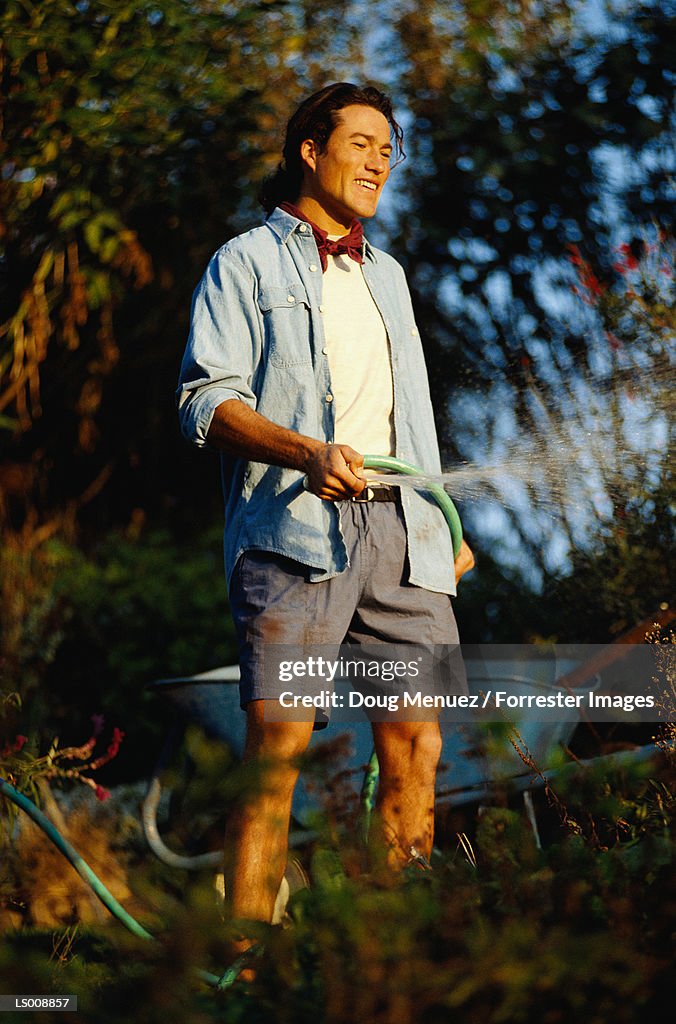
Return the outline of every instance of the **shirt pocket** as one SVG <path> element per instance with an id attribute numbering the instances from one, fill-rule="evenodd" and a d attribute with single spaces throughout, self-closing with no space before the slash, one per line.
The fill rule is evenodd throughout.
<path id="1" fill-rule="evenodd" d="M 312 366 L 310 307 L 306 297 L 298 285 L 286 286 L 261 286 L 258 295 L 258 304 L 262 314 L 267 348 L 270 361 L 277 367 Z"/>

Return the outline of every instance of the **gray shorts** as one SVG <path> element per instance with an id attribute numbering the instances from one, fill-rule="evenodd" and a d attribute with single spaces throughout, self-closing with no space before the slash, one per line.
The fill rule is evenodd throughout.
<path id="1" fill-rule="evenodd" d="M 255 699 L 278 699 L 284 687 L 263 671 L 265 645 L 289 645 L 290 649 L 337 647 L 343 644 L 412 644 L 433 647 L 452 645 L 457 651 L 458 632 L 450 597 L 409 584 L 405 526 L 399 502 L 365 502 L 339 501 L 341 527 L 350 559 L 350 568 L 333 578 L 317 583 L 308 581 L 309 568 L 286 557 L 268 551 L 248 550 L 238 560 L 230 582 L 230 604 L 238 638 L 241 670 L 240 701 L 242 708 Z M 467 692 L 463 674 L 459 692 Z M 322 724 L 323 714 L 317 716 L 317 728 Z"/>

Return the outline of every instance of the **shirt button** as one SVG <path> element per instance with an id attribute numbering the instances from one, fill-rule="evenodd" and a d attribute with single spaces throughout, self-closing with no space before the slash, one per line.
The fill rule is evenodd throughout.
<path id="1" fill-rule="evenodd" d="M 318 306 L 320 312 L 323 313 L 326 311 L 326 307 L 324 304 L 320 304 L 319 307 Z"/>
<path id="2" fill-rule="evenodd" d="M 328 349 L 329 348 L 326 347 L 322 348 L 322 354 L 328 355 Z"/>
<path id="3" fill-rule="evenodd" d="M 326 403 L 330 404 L 333 400 L 333 398 L 332 394 L 328 393 L 326 396 Z"/>
<path id="4" fill-rule="evenodd" d="M 289 294 L 287 297 L 287 301 L 290 303 L 294 303 L 295 301 L 295 299 L 293 295 Z"/>
<path id="5" fill-rule="evenodd" d="M 417 335 L 418 332 L 416 328 L 412 328 L 411 331 L 411 335 Z"/>
<path id="6" fill-rule="evenodd" d="M 318 269 L 316 264 L 312 264 L 309 266 L 309 270 L 312 272 L 316 272 L 317 270 Z"/>
<path id="7" fill-rule="evenodd" d="M 300 232 L 305 233 L 307 232 L 308 228 L 306 224 L 302 223 L 299 228 Z"/>

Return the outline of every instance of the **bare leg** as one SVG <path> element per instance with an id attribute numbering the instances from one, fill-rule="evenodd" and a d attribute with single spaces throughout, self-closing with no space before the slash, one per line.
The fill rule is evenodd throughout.
<path id="1" fill-rule="evenodd" d="M 376 809 L 381 831 L 380 837 L 388 848 L 387 863 L 396 870 L 408 862 L 411 846 L 429 859 L 432 849 L 434 834 L 434 802 L 436 771 L 441 753 L 442 741 L 438 721 L 434 720 L 421 722 L 389 722 L 373 723 L 374 741 L 380 768 L 380 774 Z"/>
<path id="2" fill-rule="evenodd" d="M 313 721 L 273 722 L 265 721 L 264 700 L 249 703 L 247 710 L 247 738 L 243 760 L 259 772 L 255 790 L 235 812 L 226 831 L 225 862 L 225 892 L 233 917 L 271 922 L 277 893 L 286 867 L 288 834 L 292 796 L 299 772 L 295 761 L 306 749 L 312 734 Z M 235 955 L 250 946 L 252 941 L 243 939 L 233 945 L 231 952 Z"/>

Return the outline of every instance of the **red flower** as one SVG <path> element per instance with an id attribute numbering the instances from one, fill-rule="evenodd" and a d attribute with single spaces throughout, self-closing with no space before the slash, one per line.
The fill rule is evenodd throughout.
<path id="1" fill-rule="evenodd" d="M 107 752 L 109 758 L 111 759 L 117 755 L 120 746 L 125 734 L 116 726 L 113 731 L 113 737 L 111 742 L 108 747 Z"/>
<path id="2" fill-rule="evenodd" d="M 95 795 L 98 800 L 103 801 L 107 800 L 111 796 L 110 791 L 106 789 L 99 784 L 97 784 L 95 788 Z"/>
<path id="3" fill-rule="evenodd" d="M 124 739 L 125 733 L 117 727 L 114 727 L 112 739 L 105 754 L 92 761 L 89 765 L 89 770 L 96 770 L 114 758 L 117 754 L 123 739 Z"/>
<path id="4" fill-rule="evenodd" d="M 583 266 L 585 262 L 578 247 L 570 242 L 566 247 L 571 254 L 569 261 L 576 266 Z"/>
<path id="5" fill-rule="evenodd" d="M 582 282 L 591 294 L 598 297 L 605 291 L 605 285 L 602 285 L 590 269 L 582 278 Z"/>
<path id="6" fill-rule="evenodd" d="M 582 256 L 578 247 L 568 243 L 567 248 L 571 254 L 568 260 L 577 268 L 578 278 L 584 290 L 583 292 L 574 286 L 570 289 L 588 305 L 594 305 L 596 300 L 605 292 L 607 286 L 598 280 L 591 266 Z"/>
<path id="7" fill-rule="evenodd" d="M 28 740 L 28 737 L 17 733 L 12 744 L 7 743 L 0 752 L 0 757 L 5 758 L 11 754 L 20 752 L 25 744 Z"/>
<path id="8" fill-rule="evenodd" d="M 624 259 L 620 262 L 614 263 L 613 267 L 618 273 L 623 274 L 636 270 L 639 266 L 639 262 L 632 250 L 630 245 L 625 243 L 619 246 L 616 250 Z"/>

